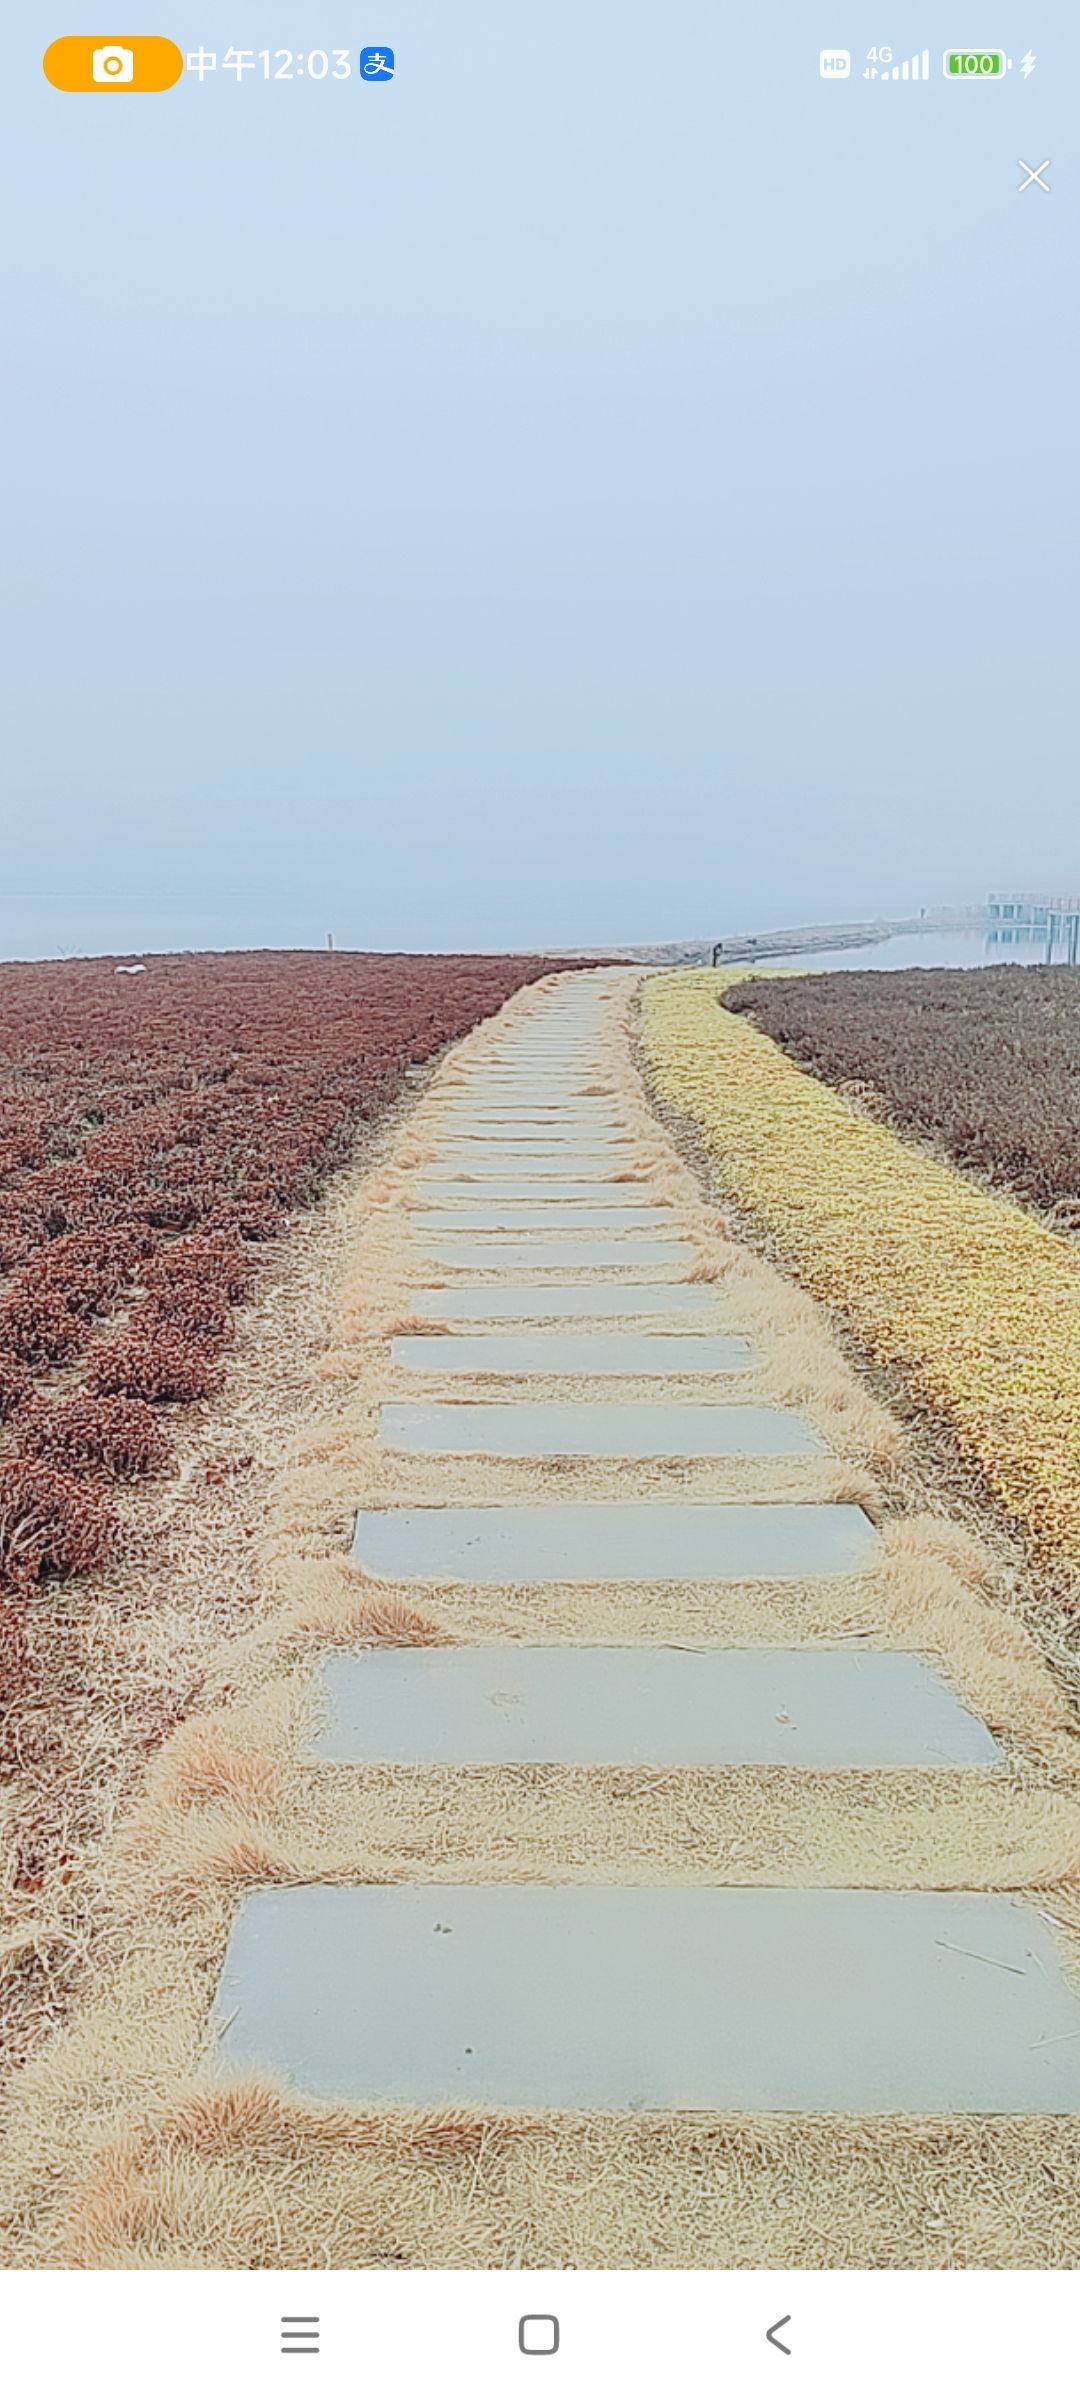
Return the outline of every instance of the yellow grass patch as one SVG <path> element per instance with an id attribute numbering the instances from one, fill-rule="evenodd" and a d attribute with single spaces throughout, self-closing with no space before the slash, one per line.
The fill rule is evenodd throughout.
<path id="1" fill-rule="evenodd" d="M 659 1101 L 689 1118 L 733 1200 L 749 1211 L 816 1296 L 841 1308 L 873 1356 L 904 1371 L 914 1395 L 945 1418 L 962 1451 L 978 1467 L 994 1497 L 1042 1550 L 1080 1561 L 1080 1258 L 1075 1247 L 1010 1201 L 983 1191 L 791 1063 L 751 1022 L 719 1005 L 729 977 L 702 969 L 650 978 L 641 996 L 644 1059 Z"/>

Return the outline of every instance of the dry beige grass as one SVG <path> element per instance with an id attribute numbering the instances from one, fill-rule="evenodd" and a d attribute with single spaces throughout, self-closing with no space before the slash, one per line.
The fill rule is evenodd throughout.
<path id="1" fill-rule="evenodd" d="M 895 2268 L 1075 2268 L 1080 2129 L 1061 2119 L 934 2121 L 671 2116 L 557 2118 L 356 2116 L 304 2104 L 270 2083 L 189 2089 L 103 2154 L 79 2194 L 65 2261 L 82 2267 L 469 2268 Z"/>
<path id="2" fill-rule="evenodd" d="M 319 1411 L 266 1491 L 253 1550 L 260 1596 L 243 1629 L 229 1623 L 203 1682 L 203 1706 L 165 1741 L 102 1851 L 98 1933 L 80 2010 L 25 2072 L 11 2098 L 0 2218 L 10 2262 L 83 2266 L 1063 2266 L 1080 2264 L 1077 2200 L 1080 2130 L 1073 2121 L 447 2115 L 322 2109 L 259 2079 L 224 2079 L 215 2071 L 210 2012 L 236 1899 L 254 1883 L 325 1879 L 829 1884 L 1025 1892 L 1052 1917 L 1075 1964 L 1080 1863 L 1080 1757 L 1072 1708 L 1034 1639 L 1007 1612 L 994 1557 L 947 1517 L 892 1513 L 905 1491 L 905 1436 L 844 1361 L 819 1310 L 736 1240 L 656 1123 L 630 1060 L 625 1015 L 633 979 L 614 974 L 587 1078 L 611 1094 L 627 1137 L 620 1171 L 669 1204 L 694 1245 L 691 1278 L 711 1288 L 710 1327 L 751 1334 L 756 1358 L 724 1391 L 802 1409 L 828 1445 L 823 1460 L 766 1462 L 434 1461 L 394 1455 L 377 1438 L 381 1402 L 424 1388 L 389 1356 L 394 1331 L 434 1329 L 430 1301 L 414 1316 L 413 1293 L 501 1279 L 497 1269 L 434 1272 L 408 1220 L 417 1182 L 447 1157 L 448 1105 L 542 1003 L 534 986 L 445 1060 L 351 1211 L 338 1320 L 314 1387 Z M 846 1643 L 912 1649 L 933 1660 L 1005 1744 L 1001 1768 L 923 1773 L 344 1767 L 310 1759 L 326 1647 L 477 1640 L 733 1645 Z M 488 1588 L 379 1581 L 346 1556 L 357 1504 L 540 1496 L 605 1497 L 632 1487 L 637 1497 L 847 1494 L 866 1504 L 882 1534 L 878 1562 L 862 1576 L 778 1583 Z M 612 1397 L 608 1382 L 498 1384 L 529 1396 Z M 700 1397 L 693 1377 L 618 1387 L 640 1398 Z M 676 1310 L 652 1329 L 686 1330 Z"/>

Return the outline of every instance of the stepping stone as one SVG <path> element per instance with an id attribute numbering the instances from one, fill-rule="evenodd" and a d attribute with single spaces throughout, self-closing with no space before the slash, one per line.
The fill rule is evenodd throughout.
<path id="1" fill-rule="evenodd" d="M 649 1186 L 639 1182 L 614 1182 L 566 1181 L 505 1173 L 497 1178 L 495 1188 L 479 1191 L 468 1181 L 423 1181 L 418 1188 L 427 1203 L 455 1207 L 473 1200 L 501 1208 L 508 1203 L 542 1200 L 546 1202 L 578 1202 L 601 1205 L 606 1209 L 636 1208 L 644 1205 Z"/>
<path id="2" fill-rule="evenodd" d="M 861 1507 L 836 1503 L 562 1503 L 360 1510 L 351 1555 L 362 1568 L 393 1579 L 461 1582 L 473 1585 L 538 1585 L 543 1583 L 780 1580 L 853 1574 L 874 1562 L 879 1538 Z"/>
<path id="3" fill-rule="evenodd" d="M 635 1147 L 620 1129 L 598 1125 L 578 1125 L 554 1113 L 547 1124 L 533 1118 L 519 1125 L 507 1120 L 456 1119 L 447 1121 L 438 1131 L 449 1147 L 481 1143 L 500 1150 L 539 1148 L 558 1152 L 571 1148 L 596 1154 L 631 1153 Z"/>
<path id="4" fill-rule="evenodd" d="M 602 1110 L 611 1115 L 618 1114 L 618 1105 L 613 1095 L 599 1092 L 586 1092 L 581 1089 L 581 1078 L 569 1078 L 559 1083 L 551 1078 L 493 1077 L 485 1075 L 458 1087 L 447 1097 L 450 1105 L 475 1105 L 479 1108 L 519 1110 L 527 1114 L 533 1109 L 545 1114 L 554 1109 L 564 1107 L 583 1112 Z"/>
<path id="5" fill-rule="evenodd" d="M 441 1210 L 430 1209 L 410 1211 L 413 1226 L 424 1231 L 447 1232 L 459 1227 L 477 1230 L 621 1231 L 625 1225 L 638 1227 L 672 1225 L 671 1209 L 665 1204 L 642 1203 L 630 1200 L 616 1208 L 584 1204 L 536 1205 L 515 1201 L 472 1204 L 468 1202 Z"/>
<path id="6" fill-rule="evenodd" d="M 519 1139 L 527 1134 L 575 1136 L 583 1146 L 597 1137 L 602 1142 L 626 1138 L 621 1120 L 553 1108 L 548 1116 L 535 1109 L 517 1115 L 509 1108 L 486 1110 L 471 1108 L 446 1112 L 444 1127 L 459 1139 L 477 1135 L 490 1139 Z"/>
<path id="7" fill-rule="evenodd" d="M 412 1371 L 440 1376 L 495 1374 L 519 1376 L 620 1377 L 724 1374 L 746 1370 L 754 1361 L 750 1343 L 740 1336 L 660 1334 L 562 1333 L 537 1332 L 513 1335 L 399 1335 L 391 1341 L 394 1362 Z"/>
<path id="8" fill-rule="evenodd" d="M 556 1112 L 547 1123 L 477 1123 L 472 1117 L 455 1122 L 445 1120 L 439 1131 L 448 1148 L 484 1148 L 502 1152 L 531 1152 L 536 1149 L 560 1152 L 567 1147 L 607 1156 L 614 1151 L 624 1152 L 634 1146 L 632 1136 L 619 1125 L 580 1129 L 564 1123 Z"/>
<path id="9" fill-rule="evenodd" d="M 504 1176 L 509 1166 L 518 1174 L 534 1176 L 578 1176 L 603 1180 L 639 1163 L 629 1142 L 578 1142 L 573 1135 L 550 1133 L 546 1139 L 515 1142 L 502 1133 L 497 1140 L 446 1140 L 446 1147 L 424 1161 L 426 1174 L 445 1174 L 450 1169 L 467 1176 Z"/>
<path id="10" fill-rule="evenodd" d="M 824 1455 L 825 1444 L 798 1414 L 767 1406 L 672 1402 L 468 1402 L 396 1402 L 383 1405 L 380 1416 L 380 1441 L 389 1448 L 407 1453 L 512 1458 L 567 1457 L 621 1459 L 756 1457 Z"/>
<path id="11" fill-rule="evenodd" d="M 906 1653 L 833 1650 L 681 1651 L 671 1648 L 508 1646 L 368 1650 L 358 1655 L 329 1654 L 322 1668 L 327 1715 L 313 1746 L 316 1756 L 345 1761 L 441 1764 L 545 1763 L 703 1767 L 785 1765 L 804 1769 L 927 1768 L 994 1764 L 1002 1755 L 986 1727 L 961 1706 L 934 1669 Z"/>
<path id="12" fill-rule="evenodd" d="M 586 1092 L 587 1082 L 601 1082 L 583 1070 L 568 1070 L 562 1075 L 540 1075 L 500 1067 L 496 1074 L 488 1067 L 486 1075 L 476 1075 L 468 1086 L 468 1092 L 493 1092 L 501 1099 L 570 1099 L 578 1106 L 595 1106 L 595 1101 L 614 1107 L 614 1092 Z M 467 1088 L 458 1084 L 458 1095 Z"/>
<path id="13" fill-rule="evenodd" d="M 1052 1932 L 1032 1905 L 996 1894 L 493 1885 L 304 1886 L 248 1892 L 236 1917 L 217 1996 L 222 2058 L 231 2070 L 279 2073 L 317 2100 L 373 2106 L 890 2113 L 1069 2114 L 1080 2111 L 1080 1996 L 1067 1981 Z"/>
<path id="14" fill-rule="evenodd" d="M 515 1269 L 524 1272 L 531 1268 L 563 1267 L 676 1266 L 692 1261 L 695 1253 L 689 1241 L 629 1235 L 615 1242 L 599 1235 L 579 1238 L 568 1234 L 553 1242 L 525 1239 L 515 1242 L 423 1238 L 424 1252 L 441 1265 Z"/>
<path id="15" fill-rule="evenodd" d="M 524 1098 L 518 1101 L 500 1097 L 487 1089 L 482 1093 L 463 1096 L 445 1110 L 447 1121 L 458 1116 L 509 1123 L 524 1129 L 531 1121 L 540 1120 L 542 1128 L 565 1123 L 573 1127 L 594 1126 L 609 1131 L 625 1131 L 625 1122 L 620 1112 L 609 1104 L 594 1100 L 562 1101 L 552 1096 Z"/>
<path id="16" fill-rule="evenodd" d="M 571 1176 L 593 1183 L 604 1183 L 619 1170 L 627 1154 L 613 1148 L 603 1152 L 579 1149 L 576 1144 L 548 1145 L 522 1145 L 510 1148 L 478 1141 L 451 1147 L 427 1165 L 428 1174 L 453 1175 L 460 1180 L 493 1180 L 502 1189 L 509 1175 L 527 1171 L 530 1181 Z M 643 1187 L 635 1183 L 610 1188 L 637 1190 Z"/>
<path id="17" fill-rule="evenodd" d="M 477 1286 L 451 1286 L 417 1290 L 411 1296 L 411 1308 L 419 1318 L 489 1321 L 505 1319 L 530 1321 L 662 1315 L 714 1315 L 717 1307 L 716 1286 L 678 1283 L 643 1284 L 613 1283 L 591 1285 L 584 1281 L 567 1286 L 534 1284 L 525 1281 Z"/>
<path id="18" fill-rule="evenodd" d="M 530 1087 L 520 1084 L 486 1082 L 482 1090 L 462 1095 L 462 1102 L 480 1113 L 513 1114 L 547 1117 L 565 1113 L 585 1113 L 602 1112 L 609 1122 L 616 1122 L 616 1113 L 611 1103 L 592 1094 L 584 1093 L 578 1085 L 554 1086 L 547 1079 L 542 1087 Z"/>

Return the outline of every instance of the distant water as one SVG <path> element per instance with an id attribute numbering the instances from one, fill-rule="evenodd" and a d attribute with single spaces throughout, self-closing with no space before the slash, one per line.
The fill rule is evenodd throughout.
<path id="1" fill-rule="evenodd" d="M 324 949 L 327 927 L 310 906 L 264 903 L 257 898 L 225 896 L 208 900 L 131 898 L 0 898 L 0 959 L 17 960 L 109 955 L 124 957 L 185 950 Z M 788 955 L 762 964 L 819 972 L 918 967 L 965 967 L 999 963 L 1040 964 L 1045 943 L 994 943 L 983 935 L 957 932 L 895 936 L 872 946 Z M 353 919 L 345 901 L 338 909 L 335 933 L 338 948 L 394 949 L 402 946 L 400 926 L 380 931 L 357 910 Z"/>
<path id="2" fill-rule="evenodd" d="M 962 968 L 1007 964 L 1022 965 L 1041 963 L 1045 956 L 1045 941 L 1003 943 L 979 933 L 954 932 L 894 936 L 875 944 L 850 949 L 795 953 L 762 964 L 812 972 L 941 967 Z M 1063 945 L 1055 946 L 1055 964 L 1064 961 Z"/>
<path id="3" fill-rule="evenodd" d="M 190 950 L 324 948 L 327 928 L 313 910 L 225 897 L 217 901 L 134 897 L 126 898 L 0 897 L 0 959 L 21 960 L 103 956 L 125 957 Z M 340 947 L 349 946 L 346 930 L 338 926 Z"/>

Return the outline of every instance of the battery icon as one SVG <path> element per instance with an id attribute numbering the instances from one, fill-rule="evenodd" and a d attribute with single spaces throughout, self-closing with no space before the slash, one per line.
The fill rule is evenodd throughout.
<path id="1" fill-rule="evenodd" d="M 1001 78 L 1013 63 L 1001 49 L 953 49 L 945 51 L 943 64 L 945 76 L 954 79 L 970 79 Z"/>

